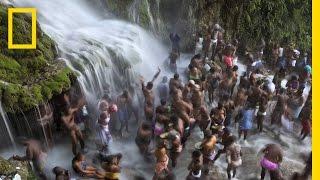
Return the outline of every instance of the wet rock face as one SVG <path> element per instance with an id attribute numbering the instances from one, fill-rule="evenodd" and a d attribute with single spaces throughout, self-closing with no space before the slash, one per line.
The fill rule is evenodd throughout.
<path id="1" fill-rule="evenodd" d="M 5 158 L 0 157 L 0 175 L 3 174 L 15 174 L 16 171 L 21 177 L 21 179 L 37 179 L 32 171 L 30 164 L 26 161 L 25 162 L 19 161 L 14 160 L 10 158 L 9 160 L 3 159 Z M 19 169 L 16 168 L 19 167 Z"/>

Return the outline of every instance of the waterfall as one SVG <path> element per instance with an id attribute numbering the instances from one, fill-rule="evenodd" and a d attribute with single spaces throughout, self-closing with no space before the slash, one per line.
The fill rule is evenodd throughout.
<path id="1" fill-rule="evenodd" d="M 150 5 L 148 0 L 134 0 L 130 6 L 128 10 L 129 17 L 131 21 L 135 23 L 140 24 L 142 23 L 140 19 L 141 19 L 140 14 L 141 16 L 141 12 L 145 12 L 147 16 L 148 20 L 149 29 L 154 33 L 157 33 L 158 30 L 156 22 L 151 12 Z"/>
<path id="2" fill-rule="evenodd" d="M 14 148 L 15 149 L 16 149 L 16 145 L 10 125 L 8 121 L 9 121 L 6 113 L 3 108 L 2 103 L 0 100 L 0 113 L 2 121 L 3 121 L 7 132 L 10 140 Z M 5 134 L 1 133 L 1 137 L 2 136 Z"/>
<path id="3" fill-rule="evenodd" d="M 162 64 L 168 54 L 167 50 L 154 36 L 138 26 L 127 22 L 115 19 L 105 19 L 85 2 L 85 0 L 48 0 L 44 1 L 24 0 L 15 1 L 15 5 L 21 7 L 33 7 L 37 8 L 38 20 L 43 30 L 53 39 L 57 42 L 61 57 L 60 59 L 66 62 L 68 66 L 79 74 L 78 80 L 84 91 L 89 102 L 94 102 L 97 98 L 101 97 L 105 90 L 114 94 L 118 93 L 125 88 L 137 86 L 137 82 L 139 75 L 146 77 L 151 77 L 156 70 L 158 65 Z"/>
<path id="4" fill-rule="evenodd" d="M 130 18 L 132 22 L 139 24 L 139 13 L 137 12 L 139 9 L 140 0 L 134 0 L 131 5 L 130 4 L 128 15 L 129 13 L 129 18 Z"/>

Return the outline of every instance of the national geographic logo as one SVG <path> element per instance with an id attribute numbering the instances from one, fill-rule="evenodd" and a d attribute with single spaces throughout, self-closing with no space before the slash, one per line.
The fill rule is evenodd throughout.
<path id="1" fill-rule="evenodd" d="M 37 26 L 36 21 L 37 19 L 36 8 L 8 8 L 8 49 L 36 49 L 36 45 L 37 35 L 36 30 Z M 32 26 L 31 24 L 32 32 L 31 34 L 32 36 L 31 40 L 32 38 L 31 44 L 13 44 L 13 13 L 26 13 L 31 14 L 32 18 Z"/>

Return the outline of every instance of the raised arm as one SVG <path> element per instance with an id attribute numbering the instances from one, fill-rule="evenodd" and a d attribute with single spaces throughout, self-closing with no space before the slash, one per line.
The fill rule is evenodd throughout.
<path id="1" fill-rule="evenodd" d="M 158 69 L 157 73 L 154 75 L 154 76 L 151 82 L 154 82 L 160 74 L 161 70 L 159 66 Z"/>

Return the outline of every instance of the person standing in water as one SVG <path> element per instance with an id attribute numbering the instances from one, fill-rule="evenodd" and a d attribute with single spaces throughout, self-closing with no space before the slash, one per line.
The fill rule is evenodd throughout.
<path id="1" fill-rule="evenodd" d="M 136 144 L 138 147 L 141 154 L 145 156 L 149 154 L 149 146 L 151 142 L 152 136 L 152 129 L 151 125 L 145 122 L 143 122 L 138 129 L 137 134 L 135 140 Z"/>
<path id="2" fill-rule="evenodd" d="M 262 151 L 264 154 L 264 156 L 260 162 L 261 168 L 261 180 L 263 180 L 265 177 L 266 171 L 269 171 L 271 180 L 277 180 L 279 176 L 281 176 L 279 169 L 280 163 L 282 162 L 283 158 L 283 151 L 279 145 L 275 144 L 267 144 L 262 150 Z"/>
<path id="3" fill-rule="evenodd" d="M 69 131 L 72 139 L 72 151 L 75 156 L 78 152 L 77 151 L 77 144 L 79 141 L 81 148 L 81 150 L 84 151 L 85 145 L 82 133 L 80 129 L 77 126 L 75 122 L 75 116 L 74 118 L 75 112 L 76 112 L 80 109 L 78 108 L 81 107 L 81 103 L 80 103 L 77 101 L 71 103 L 71 106 L 67 106 L 61 118 L 64 124 Z"/>
<path id="4" fill-rule="evenodd" d="M 117 113 L 119 122 L 120 120 L 120 125 L 119 134 L 122 138 L 123 134 L 123 130 L 125 127 L 126 132 L 129 133 L 129 127 L 128 129 L 129 121 L 129 117 L 130 119 L 129 112 L 129 107 L 131 103 L 132 100 L 127 90 L 124 90 L 122 94 L 117 98 L 118 111 Z"/>
<path id="5" fill-rule="evenodd" d="M 172 45 L 172 50 L 174 50 L 174 48 L 177 52 L 178 53 L 180 54 L 180 40 L 181 40 L 180 36 L 176 33 L 170 33 L 169 37 L 171 41 Z"/>
<path id="6" fill-rule="evenodd" d="M 154 75 L 152 80 L 150 82 L 149 81 L 145 87 L 143 79 L 140 80 L 141 82 L 142 91 L 144 95 L 145 99 L 145 111 L 146 119 L 150 122 L 154 121 L 153 120 L 153 118 L 154 102 L 155 98 L 154 93 L 152 89 L 153 89 L 153 83 L 157 78 L 159 75 L 161 71 L 161 70 L 158 66 L 158 72 Z"/>
<path id="7" fill-rule="evenodd" d="M 97 132 L 96 139 L 96 143 L 98 147 L 99 152 L 103 153 L 107 153 L 109 144 L 112 140 L 112 137 L 109 128 L 110 118 L 110 114 L 116 112 L 117 110 L 117 108 L 113 105 L 114 106 L 110 106 L 109 111 L 108 111 L 101 113 L 99 118 L 97 122 L 96 129 L 96 134 Z"/>
<path id="8" fill-rule="evenodd" d="M 163 78 L 161 82 L 161 83 L 158 84 L 157 88 L 160 100 L 165 100 L 166 102 L 169 98 L 169 93 L 168 80 L 167 76 L 163 76 Z"/>
<path id="9" fill-rule="evenodd" d="M 241 147 L 237 142 L 236 144 L 236 138 L 235 136 L 231 136 L 230 140 L 231 144 L 226 148 L 227 164 L 228 163 L 227 171 L 228 179 L 231 179 L 231 171 L 232 169 L 233 173 L 232 177 L 234 178 L 236 175 L 236 171 L 239 166 L 242 165 L 242 161 L 241 156 L 242 156 Z"/>
<path id="10" fill-rule="evenodd" d="M 255 110 L 254 109 L 249 107 L 249 105 L 246 105 L 243 109 L 238 115 L 239 123 L 239 140 L 241 137 L 243 133 L 244 137 L 244 141 L 246 141 L 249 130 L 251 130 L 252 126 L 253 119 Z"/>
<path id="11" fill-rule="evenodd" d="M 210 167 L 214 159 L 215 147 L 217 140 L 216 136 L 214 135 L 211 134 L 213 133 L 209 130 L 206 130 L 204 134 L 205 134 L 205 137 L 201 145 L 201 150 L 203 155 L 204 173 L 206 175 L 210 174 L 209 173 Z"/>

